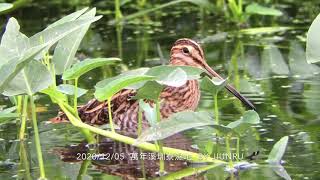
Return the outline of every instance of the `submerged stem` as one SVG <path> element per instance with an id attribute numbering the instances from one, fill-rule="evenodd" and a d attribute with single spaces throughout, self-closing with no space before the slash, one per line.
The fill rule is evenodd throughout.
<path id="1" fill-rule="evenodd" d="M 33 97 L 34 96 L 30 95 L 30 104 L 32 112 L 32 118 L 34 133 L 37 156 L 40 170 L 40 178 L 45 178 L 45 173 L 43 159 L 41 147 L 39 133 L 37 122 L 36 111 Z"/>
<path id="2" fill-rule="evenodd" d="M 111 99 L 110 97 L 107 101 L 108 105 L 108 109 L 109 119 L 110 129 L 111 127 L 112 132 L 116 132 L 115 131 L 113 124 L 112 114 L 111 105 Z"/>
<path id="3" fill-rule="evenodd" d="M 26 127 L 27 113 L 28 100 L 28 96 L 26 94 L 23 99 L 22 115 L 21 116 L 21 124 L 19 136 L 19 139 L 22 140 L 24 139 L 25 131 Z"/>

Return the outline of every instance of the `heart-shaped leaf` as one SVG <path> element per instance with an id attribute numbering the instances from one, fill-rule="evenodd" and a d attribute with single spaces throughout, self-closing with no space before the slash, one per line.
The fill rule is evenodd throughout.
<path id="1" fill-rule="evenodd" d="M 210 93 L 214 95 L 216 94 L 222 89 L 226 86 L 227 82 L 228 81 L 224 80 L 214 77 L 211 79 L 206 76 L 202 79 L 201 84 L 201 86 L 200 84 L 201 89 Z"/>
<path id="2" fill-rule="evenodd" d="M 63 74 L 62 79 L 67 80 L 79 78 L 82 75 L 91 70 L 102 66 L 114 64 L 120 61 L 122 61 L 118 58 L 95 58 L 93 59 L 86 59 L 80 62 L 75 64 L 70 68 L 66 70 Z"/>

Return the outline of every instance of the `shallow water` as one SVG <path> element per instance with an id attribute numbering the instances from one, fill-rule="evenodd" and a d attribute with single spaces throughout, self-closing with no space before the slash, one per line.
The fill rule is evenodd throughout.
<path id="1" fill-rule="evenodd" d="M 320 11 L 315 5 L 317 1 L 311 2 L 297 3 L 285 0 L 281 6 L 286 15 L 278 19 L 253 17 L 251 21 L 253 27 L 274 26 L 288 26 L 294 28 L 287 30 L 270 33 L 248 34 L 238 31 L 232 23 L 228 23 L 220 16 L 207 17 L 202 19 L 198 8 L 187 4 L 166 9 L 142 20 L 131 21 L 123 26 L 121 41 L 122 49 L 119 49 L 116 28 L 108 23 L 111 19 L 112 15 L 107 15 L 92 26 L 82 44 L 78 57 L 122 56 L 124 62 L 122 68 L 110 69 L 101 68 L 89 73 L 87 77 L 80 79 L 80 87 L 92 89 L 97 81 L 125 70 L 145 66 L 152 66 L 166 63 L 169 56 L 170 47 L 176 39 L 183 37 L 193 38 L 202 43 L 208 63 L 224 77 L 228 77 L 230 82 L 255 104 L 262 121 L 255 128 L 259 135 L 251 131 L 251 135 L 241 140 L 241 151 L 246 157 L 255 151 L 259 151 L 258 159 L 253 161 L 263 165 L 249 170 L 240 172 L 239 179 L 282 179 L 270 167 L 264 166 L 268 155 L 276 141 L 289 134 L 289 144 L 283 159 L 285 169 L 292 179 L 318 179 L 320 164 L 319 154 L 320 94 L 320 67 L 307 65 L 304 55 L 306 32 L 313 19 Z M 54 117 L 57 113 L 58 107 L 50 103 L 49 98 L 38 94 L 37 103 L 40 125 L 40 135 L 45 162 L 46 173 L 49 179 L 75 179 L 81 172 L 81 167 L 89 166 L 86 174 L 82 175 L 82 179 L 120 179 L 119 175 L 123 177 L 142 177 L 141 162 L 128 167 L 119 162 L 97 161 L 88 162 L 77 160 L 74 155 L 80 152 L 87 152 L 88 148 L 80 146 L 83 140 L 81 134 L 71 125 L 56 125 L 45 123 L 48 119 Z M 39 173 L 35 150 L 33 144 L 32 127 L 28 128 L 29 137 L 27 142 L 22 145 L 16 140 L 18 129 L 14 122 L 0 126 L 0 179 L 35 179 Z M 57 1 L 53 1 L 45 5 L 38 2 L 34 2 L 8 16 L 15 16 L 21 25 L 22 32 L 30 35 L 41 30 L 48 24 L 62 16 L 76 10 L 74 5 Z M 219 104 L 222 124 L 226 124 L 239 118 L 243 110 L 235 99 L 225 92 L 219 95 Z M 199 129 L 185 132 L 185 137 L 172 138 L 175 145 L 179 146 L 180 138 L 184 139 L 182 146 L 190 145 L 200 148 L 210 140 L 209 131 Z M 227 179 L 228 175 L 220 166 L 199 175 L 199 178 L 218 179 Z M 213 101 L 210 95 L 202 93 L 199 110 L 213 111 Z M 111 152 L 122 152 L 123 146 L 113 142 L 103 142 L 100 147 L 93 147 L 94 151 L 110 152 L 105 148 L 116 147 Z M 91 3 L 99 10 L 111 10 L 113 4 L 103 3 Z M 184 162 L 178 162 L 170 171 L 174 171 L 193 166 Z M 157 166 L 151 166 L 149 176 L 156 176 Z M 91 98 L 90 93 L 78 101 L 84 103 Z M 9 100 L 3 97 L 0 104 L 10 104 Z M 28 160 L 23 162 L 23 154 L 28 155 Z M 130 152 L 135 151 L 130 148 L 123 148 Z M 231 146 L 236 147 L 234 138 Z M 30 174 L 25 170 L 30 168 Z M 145 161 L 146 166 L 151 162 Z M 271 54 L 273 58 L 267 58 Z"/>

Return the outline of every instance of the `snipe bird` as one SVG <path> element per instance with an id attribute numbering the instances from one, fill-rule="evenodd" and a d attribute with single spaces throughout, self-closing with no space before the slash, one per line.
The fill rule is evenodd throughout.
<path id="1" fill-rule="evenodd" d="M 171 114 L 187 110 L 194 110 L 197 108 L 200 98 L 200 92 L 199 85 L 197 80 L 188 80 L 183 86 L 175 87 L 168 86 L 164 88 L 160 96 L 161 100 L 161 109 L 160 109 L 162 118 L 168 118 Z M 124 132 L 131 134 L 135 134 L 137 132 L 138 112 L 138 101 L 130 97 L 135 96 L 135 90 L 122 90 L 112 97 L 111 105 L 113 120 L 116 125 Z M 198 43 L 190 39 L 184 38 L 176 41 L 171 49 L 170 58 L 170 65 L 175 66 L 191 66 L 204 69 L 210 76 L 224 79 L 219 75 L 206 63 L 203 50 Z M 100 102 L 94 99 L 78 109 L 80 118 L 85 122 L 91 124 L 97 124 L 99 125 L 108 123 L 108 108 L 106 102 Z M 234 88 L 229 84 L 224 87 L 242 102 L 250 109 L 255 109 L 252 103 L 243 96 Z M 52 119 L 53 122 L 60 122 L 67 119 L 66 117 L 61 111 L 58 116 Z M 143 117 L 143 128 L 148 127 L 148 121 Z"/>

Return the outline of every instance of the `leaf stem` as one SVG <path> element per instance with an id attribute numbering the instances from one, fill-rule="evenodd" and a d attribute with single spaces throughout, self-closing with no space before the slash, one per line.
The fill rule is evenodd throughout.
<path id="1" fill-rule="evenodd" d="M 225 138 L 226 147 L 227 153 L 229 156 L 229 167 L 232 168 L 233 166 L 232 158 L 230 146 L 230 141 L 229 143 L 230 139 L 230 137 L 228 134 Z"/>
<path id="2" fill-rule="evenodd" d="M 159 167 L 159 171 L 160 175 L 164 175 L 165 173 L 165 167 L 164 167 L 165 165 L 164 160 L 163 145 L 162 141 L 157 141 L 158 143 L 159 150 L 160 156 Z M 161 120 L 160 104 L 160 102 L 159 98 L 156 102 L 156 106 L 157 120 L 158 124 Z"/>
<path id="3" fill-rule="evenodd" d="M 77 104 L 78 92 L 78 78 L 75 78 L 74 81 L 74 87 L 75 85 L 74 90 L 74 103 L 73 101 L 74 106 L 74 110 L 78 117 L 78 108 Z"/>
<path id="4" fill-rule="evenodd" d="M 45 173 L 43 159 L 41 147 L 39 133 L 37 122 L 36 111 L 33 97 L 34 96 L 30 95 L 30 104 L 32 112 L 32 118 L 34 133 L 37 156 L 40 170 L 40 178 L 45 179 Z"/>
<path id="5" fill-rule="evenodd" d="M 110 129 L 111 127 L 112 132 L 116 132 L 115 131 L 113 124 L 112 114 L 111 103 L 111 99 L 110 97 L 107 101 L 108 105 L 108 109 L 109 119 Z"/>
<path id="6" fill-rule="evenodd" d="M 104 130 L 84 123 L 78 119 L 71 113 L 70 108 L 72 109 L 69 105 L 62 102 L 58 103 L 60 107 L 66 114 L 72 124 L 77 127 L 86 129 L 93 132 L 97 134 L 99 134 L 117 141 L 132 145 L 145 150 L 155 152 L 159 152 L 157 147 L 154 144 L 145 142 L 143 143 L 136 144 L 136 139 L 129 137 L 113 132 Z M 226 162 L 220 160 L 214 159 L 208 156 L 204 156 L 204 155 L 184 150 L 167 147 L 163 147 L 163 150 L 164 154 L 180 157 L 189 161 L 198 162 L 209 162 L 221 164 L 225 164 Z"/>
<path id="7" fill-rule="evenodd" d="M 241 160 L 239 159 L 240 155 L 240 137 L 238 136 L 236 137 L 237 141 L 237 147 L 236 151 L 237 155 L 237 161 Z"/>
<path id="8" fill-rule="evenodd" d="M 26 94 L 23 99 L 22 115 L 21 116 L 21 124 L 19 136 L 19 139 L 22 140 L 24 139 L 26 126 L 27 114 L 28 98 L 28 97 Z"/>
<path id="9" fill-rule="evenodd" d="M 219 93 L 215 93 L 214 98 L 214 112 L 216 123 L 218 126 L 219 124 L 219 117 L 218 102 L 218 96 L 217 98 L 218 94 Z"/>

